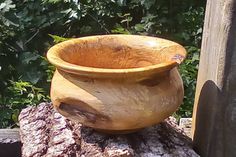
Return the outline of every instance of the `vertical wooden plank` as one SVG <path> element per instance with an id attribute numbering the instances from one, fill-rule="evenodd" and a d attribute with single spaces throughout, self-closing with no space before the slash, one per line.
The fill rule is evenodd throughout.
<path id="1" fill-rule="evenodd" d="M 194 147 L 199 154 L 204 157 L 236 157 L 236 0 L 208 0 L 207 4 L 204 27 L 203 37 L 200 61 L 194 107 L 192 132 Z"/>

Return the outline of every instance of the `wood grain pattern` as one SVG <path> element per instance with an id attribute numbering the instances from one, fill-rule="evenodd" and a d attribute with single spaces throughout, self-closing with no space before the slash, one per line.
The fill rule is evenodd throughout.
<path id="1" fill-rule="evenodd" d="M 174 42 L 164 39 L 144 36 L 132 35 L 103 35 L 99 36 L 92 36 L 69 40 L 58 44 L 49 49 L 47 56 L 48 60 L 62 70 L 82 76 L 97 78 L 123 79 L 128 80 L 142 79 L 156 74 L 157 73 L 169 70 L 181 63 L 186 55 L 185 49 L 180 45 Z"/>
<path id="2" fill-rule="evenodd" d="M 235 118 L 236 108 L 236 66 L 235 62 L 236 58 L 236 0 L 216 0 L 212 1 L 208 0 L 207 4 L 205 21 L 199 69 L 194 109 L 192 133 L 195 147 L 201 156 L 206 157 L 232 157 L 236 156 L 236 138 L 235 134 L 236 130 L 236 122 Z"/>
<path id="3" fill-rule="evenodd" d="M 57 69 L 52 80 L 51 91 L 51 98 L 54 105 L 59 112 L 70 119 L 77 121 L 87 126 L 102 130 L 118 132 L 124 131 L 125 132 L 135 130 L 159 123 L 173 113 L 183 101 L 183 87 L 182 80 L 176 67 L 185 57 L 186 53 L 183 47 L 174 42 L 158 38 L 130 35 L 107 35 L 103 36 L 96 36 L 76 39 L 64 42 L 51 48 L 47 54 L 49 61 L 56 65 Z"/>

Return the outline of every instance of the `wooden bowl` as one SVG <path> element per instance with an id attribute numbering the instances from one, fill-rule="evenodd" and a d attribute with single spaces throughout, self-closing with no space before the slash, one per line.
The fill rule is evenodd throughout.
<path id="1" fill-rule="evenodd" d="M 54 106 L 61 114 L 70 119 L 81 123 L 86 126 L 107 132 L 114 133 L 126 133 L 159 123 L 172 114 L 182 102 L 184 93 L 182 80 L 176 67 L 182 62 L 186 55 L 185 49 L 180 45 L 171 41 L 159 38 L 134 35 L 103 35 L 99 36 L 94 36 L 72 39 L 58 44 L 49 49 L 47 56 L 48 59 L 57 69 L 54 74 L 51 85 L 51 98 Z"/>

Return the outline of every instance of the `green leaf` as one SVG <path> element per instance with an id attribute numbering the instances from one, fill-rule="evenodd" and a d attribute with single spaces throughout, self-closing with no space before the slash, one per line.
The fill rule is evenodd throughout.
<path id="1" fill-rule="evenodd" d="M 152 5 L 153 6 L 154 6 L 156 1 L 157 0 L 141 0 L 141 4 L 145 6 L 146 9 L 150 9 Z"/>
<path id="2" fill-rule="evenodd" d="M 54 3 L 54 4 L 65 0 L 43 0 L 44 3 Z"/>
<path id="3" fill-rule="evenodd" d="M 12 4 L 12 0 L 6 0 L 2 3 L 0 3 L 0 11 L 3 13 L 8 12 L 10 9 L 15 8 L 15 4 Z"/>
<path id="4" fill-rule="evenodd" d="M 32 61 L 34 61 L 40 58 L 40 55 L 36 54 L 37 53 L 27 52 L 22 52 L 24 53 L 20 54 L 20 59 L 23 64 L 28 64 Z"/>
<path id="5" fill-rule="evenodd" d="M 117 24 L 113 30 L 110 32 L 114 33 L 125 34 L 131 34 L 128 30 L 122 27 L 121 25 Z"/>
<path id="6" fill-rule="evenodd" d="M 118 5 L 121 6 L 125 6 L 126 4 L 126 0 L 118 0 Z"/>
<path id="7" fill-rule="evenodd" d="M 71 38 L 66 38 L 55 35 L 50 34 L 48 35 L 54 39 L 54 43 L 57 43 L 69 40 L 69 39 L 73 39 Z"/>
<path id="8" fill-rule="evenodd" d="M 144 24 L 136 24 L 135 26 L 135 30 L 139 32 L 144 31 Z"/>
<path id="9" fill-rule="evenodd" d="M 30 83 L 35 84 L 39 82 L 39 79 L 40 81 L 43 76 L 43 73 L 39 71 L 36 71 L 36 68 L 31 69 L 30 71 L 28 71 L 25 73 L 24 74 L 22 77 L 22 80 L 32 82 Z"/>
<path id="10" fill-rule="evenodd" d="M 19 109 L 15 109 L 13 112 L 12 116 L 12 120 L 16 123 L 18 122 L 18 117 L 20 112 Z"/>

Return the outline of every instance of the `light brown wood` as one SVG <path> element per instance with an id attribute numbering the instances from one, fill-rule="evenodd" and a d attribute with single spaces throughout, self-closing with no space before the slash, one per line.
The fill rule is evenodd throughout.
<path id="1" fill-rule="evenodd" d="M 52 64 L 56 65 L 57 69 L 52 80 L 51 91 L 51 98 L 54 105 L 59 112 L 70 119 L 80 122 L 87 126 L 106 131 L 111 132 L 125 133 L 158 123 L 165 119 L 175 111 L 182 102 L 183 98 L 183 86 L 181 78 L 176 67 L 185 58 L 186 52 L 182 46 L 174 42 L 158 38 L 132 35 L 106 35 L 102 36 L 96 36 L 74 39 L 56 45 L 49 50 L 47 57 Z"/>
<path id="2" fill-rule="evenodd" d="M 208 0 L 207 4 L 202 45 L 200 61 L 195 99 L 193 118 L 192 134 L 195 148 L 202 157 L 232 157 L 236 156 L 236 138 L 235 134 L 236 130 L 236 63 L 236 0 L 216 0 L 212 1 Z"/>

